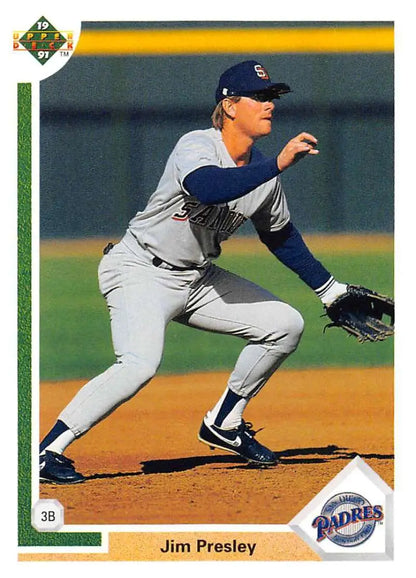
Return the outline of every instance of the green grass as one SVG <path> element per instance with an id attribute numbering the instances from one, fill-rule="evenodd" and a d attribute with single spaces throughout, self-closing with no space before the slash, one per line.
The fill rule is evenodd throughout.
<path id="1" fill-rule="evenodd" d="M 89 257 L 79 258 L 43 258 L 41 265 L 40 371 L 42 380 L 89 378 L 106 369 L 114 360 L 106 305 L 98 290 L 97 275 L 97 259 Z M 323 310 L 319 300 L 296 276 L 277 262 L 274 257 L 265 253 L 265 255 L 223 256 L 217 264 L 260 284 L 290 303 L 301 312 L 305 320 L 305 331 L 298 350 L 285 362 L 284 368 L 298 368 L 332 366 L 376 366 L 393 364 L 393 340 L 372 344 L 360 344 L 340 330 L 334 328 L 322 333 L 327 320 L 321 317 Z M 167 330 L 165 350 L 160 373 L 185 373 L 195 371 L 230 370 L 245 343 L 238 338 L 208 333 L 171 323 Z M 364 254 L 317 256 L 339 280 L 365 285 L 389 295 L 393 294 L 393 253 Z"/>

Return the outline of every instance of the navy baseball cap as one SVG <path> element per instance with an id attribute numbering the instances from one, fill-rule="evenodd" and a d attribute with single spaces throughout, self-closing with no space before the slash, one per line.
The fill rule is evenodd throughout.
<path id="1" fill-rule="evenodd" d="M 287 84 L 281 83 L 272 83 L 269 75 L 266 69 L 258 62 L 251 60 L 239 63 L 226 70 L 220 77 L 216 93 L 216 102 L 218 103 L 223 99 L 230 96 L 251 96 L 257 94 L 264 94 L 270 97 L 270 99 L 278 99 L 281 95 L 292 91 Z"/>

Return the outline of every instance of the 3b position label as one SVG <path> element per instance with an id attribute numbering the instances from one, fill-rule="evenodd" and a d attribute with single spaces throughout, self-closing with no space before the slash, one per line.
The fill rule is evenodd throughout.
<path id="1" fill-rule="evenodd" d="M 32 525 L 36 530 L 44 532 L 45 531 L 51 531 L 49 532 L 58 531 L 64 524 L 64 509 L 61 503 L 55 499 L 41 499 L 33 506 L 31 519 L 32 521 Z"/>

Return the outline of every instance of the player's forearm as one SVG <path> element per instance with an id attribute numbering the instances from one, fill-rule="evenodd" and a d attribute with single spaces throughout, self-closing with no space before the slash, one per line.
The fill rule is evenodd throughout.
<path id="1" fill-rule="evenodd" d="M 259 236 L 262 241 L 268 248 L 282 263 L 293 271 L 310 287 L 319 294 L 321 288 L 328 286 L 332 283 L 333 277 L 327 270 L 312 254 L 306 245 L 300 233 L 290 221 L 282 230 L 274 232 L 269 232 L 259 231 Z"/>
<path id="2" fill-rule="evenodd" d="M 197 169 L 188 175 L 184 180 L 184 186 L 186 191 L 204 204 L 218 204 L 228 202 L 244 196 L 262 184 L 277 176 L 280 172 L 277 166 L 276 159 L 274 158 L 239 167 L 223 168 L 216 166 L 205 166 Z"/>

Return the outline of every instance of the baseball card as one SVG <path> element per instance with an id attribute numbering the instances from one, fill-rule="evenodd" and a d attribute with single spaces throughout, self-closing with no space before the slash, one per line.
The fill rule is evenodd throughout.
<path id="1" fill-rule="evenodd" d="M 172 573 L 197 571 L 236 568 L 248 574 L 261 562 L 262 571 L 325 572 L 327 562 L 335 562 L 337 574 L 358 563 L 403 562 L 408 554 L 398 528 L 395 487 L 407 485 L 395 458 L 401 449 L 402 403 L 404 345 L 396 346 L 395 307 L 398 297 L 397 268 L 411 268 L 399 216 L 404 173 L 397 179 L 399 135 L 395 118 L 395 84 L 401 81 L 394 47 L 402 21 L 389 9 L 353 18 L 327 10 L 322 16 L 305 4 L 304 20 L 270 2 L 265 16 L 248 9 L 237 15 L 223 5 L 200 16 L 174 5 L 131 9 L 123 2 L 109 10 L 86 2 L 63 7 L 29 4 L 9 18 L 7 59 L 10 67 L 8 98 L 14 147 L 5 152 L 15 198 L 7 225 L 7 249 L 15 253 L 17 327 L 15 345 L 16 417 L 17 524 L 13 538 L 16 568 L 74 568 L 68 562 L 112 562 L 155 563 Z"/>

